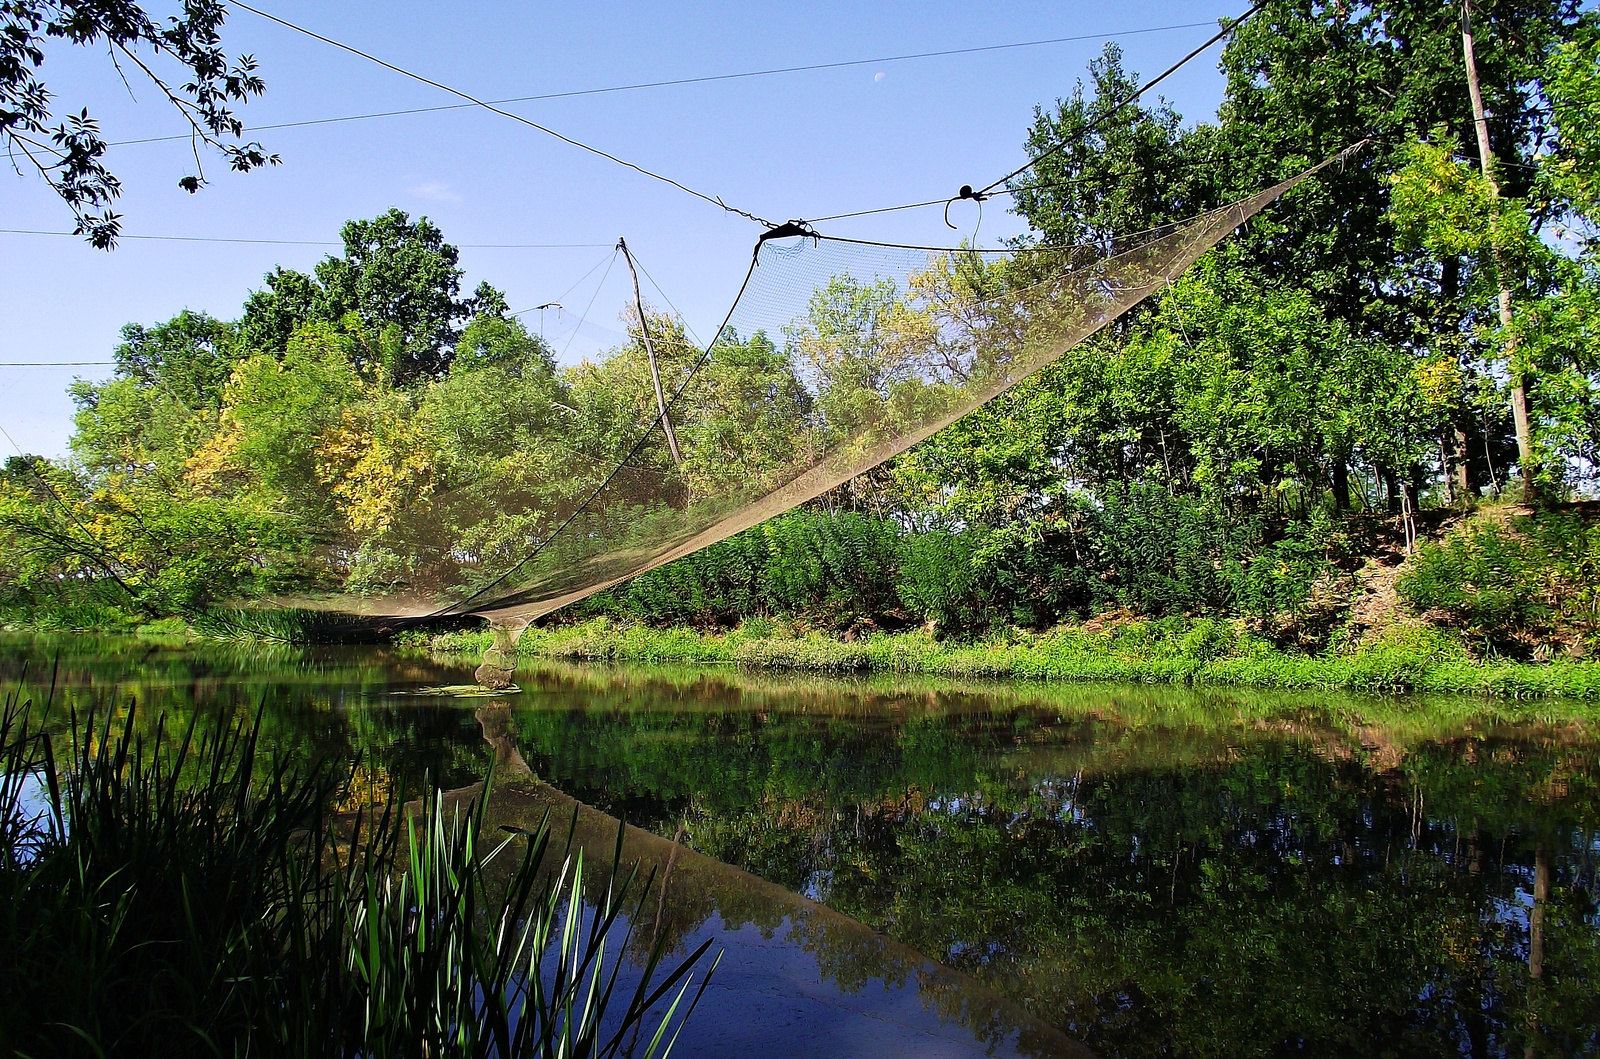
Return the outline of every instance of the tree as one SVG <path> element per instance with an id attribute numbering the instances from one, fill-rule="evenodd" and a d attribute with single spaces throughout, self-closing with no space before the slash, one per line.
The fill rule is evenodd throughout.
<path id="1" fill-rule="evenodd" d="M 219 152 L 232 170 L 243 172 L 279 162 L 256 142 L 241 142 L 245 127 L 231 108 L 265 91 L 250 55 L 230 60 L 222 49 L 220 33 L 227 11 L 222 0 L 185 0 L 182 14 L 159 24 L 139 4 L 123 0 L 11 0 L 0 6 L 0 142 L 14 161 L 20 154 L 52 187 L 75 215 L 74 234 L 84 234 L 97 249 L 113 249 L 122 218 L 109 207 L 121 194 L 121 183 L 103 162 L 108 145 L 87 109 L 57 118 L 54 96 L 39 77 L 49 49 L 57 40 L 84 47 L 104 45 L 120 73 L 124 62 L 144 75 L 187 122 L 195 148 L 196 172 L 179 179 L 179 186 L 193 194 L 206 182 L 199 152 L 201 145 Z M 175 86 L 158 66 L 172 65 L 186 82 Z"/>
<path id="2" fill-rule="evenodd" d="M 1150 109 L 1136 104 L 1124 107 L 1107 121 L 1107 110 L 1136 91 L 1138 78 L 1123 68 L 1121 47 L 1112 43 L 1088 66 L 1092 92 L 1080 80 L 1069 99 L 1057 102 L 1053 113 L 1037 107 L 1026 145 L 1031 155 L 1044 157 L 1015 181 L 1014 209 L 1025 216 L 1046 243 L 1061 246 L 1087 245 L 1109 250 L 1112 238 L 1196 213 L 1215 193 L 1201 165 L 1210 150 L 1209 137 L 1182 130 L 1180 116 L 1163 100 Z M 1084 135 L 1090 124 L 1097 124 L 1093 133 Z"/>
<path id="3" fill-rule="evenodd" d="M 786 330 L 798 366 L 817 391 L 815 408 L 829 444 L 846 441 L 863 451 L 908 421 L 923 417 L 951 393 L 944 381 L 963 381 L 960 364 L 952 365 L 940 357 L 929 312 L 906 299 L 893 280 L 885 277 L 866 283 L 846 274 L 833 277 L 811 294 L 807 315 Z"/>
<path id="4" fill-rule="evenodd" d="M 1510 337 L 1480 293 L 1494 261 L 1397 236 L 1394 177 L 1412 163 L 1411 144 L 1442 134 L 1467 143 L 1475 128 L 1463 65 L 1460 8 L 1421 0 L 1272 0 L 1234 34 L 1221 59 L 1228 86 L 1216 123 L 1184 128 L 1168 106 L 1127 107 L 1086 138 L 1081 132 L 1138 82 L 1112 49 L 1091 65 L 1092 94 L 1082 86 L 1052 113 L 1038 113 L 1027 144 L 1040 163 L 1014 182 L 1017 206 L 1045 243 L 1115 250 L 1115 236 L 1195 213 L 1274 183 L 1361 140 L 1371 141 L 1359 156 L 1299 188 L 1236 236 L 1230 255 L 1255 284 L 1304 291 L 1328 318 L 1348 328 L 1350 356 L 1411 359 L 1416 369 L 1383 372 L 1401 387 L 1380 401 L 1369 387 L 1364 407 L 1391 409 L 1364 445 L 1383 493 L 1416 501 L 1435 464 L 1454 498 L 1466 500 L 1505 473 L 1504 416 L 1485 402 L 1500 400 L 1508 366 L 1489 333 Z M 1475 51 L 1490 148 L 1505 164 L 1502 193 L 1533 233 L 1566 210 L 1552 196 L 1531 194 L 1540 182 L 1538 150 L 1557 138 L 1548 101 L 1573 116 L 1574 135 L 1560 139 L 1557 157 L 1580 169 L 1585 140 L 1590 17 L 1568 0 L 1508 0 L 1491 6 L 1478 18 Z M 1348 507 L 1356 450 L 1345 450 L 1336 430 L 1317 455 L 1341 507 Z M 1540 407 L 1539 419 L 1572 418 L 1570 370 L 1555 367 L 1565 381 Z M 1117 434 L 1085 474 L 1140 461 Z M 1544 306 L 1572 332 L 1583 330 L 1568 302 Z M 1524 274 L 1529 298 L 1550 295 L 1549 277 Z M 1170 435 L 1153 407 L 1137 430 Z M 1427 413 L 1402 401 L 1406 394 L 1429 396 Z M 1118 327 L 1125 336 L 1139 333 L 1139 312 Z M 1423 419 L 1433 424 L 1433 438 L 1411 435 Z M 1335 360 L 1328 368 L 1359 382 Z"/>
<path id="5" fill-rule="evenodd" d="M 124 341 L 114 352 L 118 377 L 137 380 L 141 385 L 162 387 L 189 407 L 217 406 L 224 386 L 239 356 L 237 326 L 205 315 L 184 310 L 170 320 L 148 328 L 137 324 L 126 324 L 120 333 Z"/>
<path id="6" fill-rule="evenodd" d="M 242 475 L 248 488 L 262 486 L 274 500 L 285 500 L 294 517 L 304 525 L 326 532 L 320 524 L 331 506 L 319 471 L 324 460 L 323 436 L 339 424 L 345 408 L 363 396 L 363 381 L 350 362 L 361 339 L 327 324 L 312 323 L 297 331 L 282 358 L 260 353 L 241 362 L 227 386 L 216 432 L 186 463 L 188 478 L 223 494 L 230 475 Z"/>
<path id="7" fill-rule="evenodd" d="M 1527 399 L 1529 373 L 1527 363 L 1517 355 L 1509 271 L 1501 250 L 1497 244 L 1494 254 L 1498 285 L 1496 302 L 1501 329 L 1506 335 L 1504 349 L 1511 382 L 1511 401 L 1522 473 L 1524 499 L 1531 502 L 1537 496 L 1536 481 L 1539 476 Z M 1471 0 L 1462 0 L 1462 36 L 1465 67 L 1482 179 L 1489 193 L 1490 214 L 1488 227 L 1492 230 L 1500 225 L 1500 189 L 1496 171 L 1496 160 L 1490 137 L 1477 66 L 1473 25 L 1473 6 Z"/>
<path id="8" fill-rule="evenodd" d="M 370 221 L 348 221 L 340 231 L 346 250 L 343 258 L 329 257 L 316 267 L 316 277 L 321 287 L 318 314 L 329 321 L 354 312 L 366 327 L 376 330 L 391 326 L 399 329 L 401 360 L 390 367 L 392 384 L 400 387 L 422 378 L 439 379 L 448 369 L 459 335 L 453 322 L 472 315 L 473 304 L 459 297 L 461 272 L 456 248 L 444 242 L 438 229 L 422 216 L 414 224 L 403 210 L 393 209 Z"/>
<path id="9" fill-rule="evenodd" d="M 265 275 L 266 288 L 249 293 L 239 327 L 241 342 L 247 349 L 281 355 L 299 326 L 314 321 L 342 327 L 345 316 L 354 316 L 358 327 L 373 333 L 392 332 L 386 346 L 354 349 L 354 365 L 382 371 L 390 384 L 401 387 L 446 375 L 461 335 L 456 323 L 477 316 L 492 320 L 506 317 L 504 294 L 482 282 L 470 298 L 460 298 L 459 253 L 424 216 L 414 222 L 398 208 L 372 219 L 348 221 L 340 231 L 346 248 L 343 256 L 328 256 L 314 268 L 315 277 L 280 267 Z"/>
<path id="10" fill-rule="evenodd" d="M 1600 27 L 1590 23 L 1552 54 L 1546 84 L 1558 137 L 1553 159 L 1540 172 L 1547 177 L 1556 196 L 1570 202 L 1574 213 L 1589 226 L 1587 249 L 1595 249 L 1596 226 L 1600 226 Z"/>
<path id="11" fill-rule="evenodd" d="M 806 439 L 804 425 L 811 410 L 811 396 L 799 379 L 790 357 L 759 330 L 742 341 L 730 331 L 722 336 L 692 384 L 684 391 L 674 415 L 681 420 L 687 459 L 680 469 L 691 499 L 709 499 L 735 494 L 754 495 L 771 486 L 771 474 L 790 465 Z M 681 321 L 658 319 L 651 321 L 652 331 L 686 347 Z"/>
<path id="12" fill-rule="evenodd" d="M 266 288 L 248 293 L 239 325 L 240 345 L 253 352 L 281 353 L 287 349 L 290 338 L 301 324 L 318 318 L 318 305 L 321 289 L 312 277 L 300 272 L 279 266 L 265 276 Z"/>
<path id="13" fill-rule="evenodd" d="M 515 375 L 530 373 L 548 376 L 555 372 L 555 354 L 541 336 L 529 334 L 521 322 L 504 314 L 504 299 L 486 283 L 480 285 L 475 296 L 479 309 L 462 333 L 457 343 L 451 365 L 451 372 L 497 366 Z M 494 298 L 485 299 L 486 292 Z"/>

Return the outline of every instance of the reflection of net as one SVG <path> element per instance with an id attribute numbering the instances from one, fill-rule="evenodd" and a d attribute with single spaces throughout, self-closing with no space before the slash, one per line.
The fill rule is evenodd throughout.
<path id="1" fill-rule="evenodd" d="M 654 345 L 682 458 L 668 452 L 642 343 L 634 342 L 568 380 L 586 393 L 582 428 L 567 428 L 562 416 L 580 414 L 554 398 L 537 423 L 517 424 L 519 447 L 503 472 L 429 498 L 425 523 L 413 529 L 401 576 L 334 604 L 354 611 L 421 614 L 437 608 L 484 614 L 512 624 L 536 618 L 747 529 L 840 485 L 907 449 L 1051 362 L 1178 276 L 1239 225 L 1315 170 L 1260 194 L 1152 235 L 1136 246 L 1082 265 L 1083 251 L 1014 253 L 919 250 L 804 238 L 763 241 L 749 279 L 721 335 L 703 352 L 679 335 L 656 333 Z"/>

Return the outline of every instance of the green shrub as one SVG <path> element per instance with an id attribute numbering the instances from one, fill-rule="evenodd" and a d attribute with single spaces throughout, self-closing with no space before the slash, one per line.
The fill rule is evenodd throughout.
<path id="1" fill-rule="evenodd" d="M 1313 585 L 1332 568 L 1325 556 L 1323 542 L 1314 538 L 1303 524 L 1291 523 L 1282 539 L 1261 548 L 1243 568 L 1235 584 L 1235 611 L 1240 615 L 1260 619 L 1302 614 Z"/>
<path id="2" fill-rule="evenodd" d="M 976 592 L 973 550 L 967 537 L 941 530 L 908 535 L 901 543 L 896 591 L 900 600 L 916 617 L 936 623 L 942 630 L 967 630 L 981 622 L 981 601 Z"/>
<path id="3" fill-rule="evenodd" d="M 842 628 L 897 607 L 895 580 L 900 532 L 894 523 L 849 512 L 835 514 L 803 509 L 783 515 L 694 554 L 638 576 L 620 587 L 597 595 L 574 610 L 579 617 L 608 616 L 632 619 L 655 625 L 733 626 L 745 617 L 802 614 L 819 623 Z"/>
<path id="4" fill-rule="evenodd" d="M 1259 525 L 1232 520 L 1219 504 L 1206 498 L 1170 493 L 1166 487 L 1147 482 L 1105 489 L 1101 527 L 1108 590 L 1102 594 L 1103 603 L 1115 602 L 1154 615 L 1177 613 L 1226 613 L 1235 599 L 1238 566 L 1260 539 Z"/>
<path id="5" fill-rule="evenodd" d="M 765 573 L 765 594 L 783 612 L 811 611 L 833 625 L 848 626 L 858 618 L 880 614 L 894 606 L 897 598 L 893 581 L 899 541 L 899 528 L 892 522 L 848 512 L 835 515 L 818 512 L 798 512 L 762 526 L 768 545 L 768 561 Z"/>
<path id="6" fill-rule="evenodd" d="M 1487 515 L 1439 542 L 1424 542 L 1395 583 L 1398 595 L 1419 613 L 1464 630 L 1490 651 L 1516 656 L 1528 656 L 1534 644 L 1561 638 L 1591 640 L 1595 637 L 1600 599 L 1600 525 L 1573 514 L 1550 513 L 1501 521 Z"/>
<path id="7" fill-rule="evenodd" d="M 1203 662 L 1207 662 L 1224 657 L 1231 653 L 1237 638 L 1236 631 L 1231 623 L 1223 620 L 1202 618 L 1195 621 L 1181 639 L 1180 645 L 1183 656 Z"/>

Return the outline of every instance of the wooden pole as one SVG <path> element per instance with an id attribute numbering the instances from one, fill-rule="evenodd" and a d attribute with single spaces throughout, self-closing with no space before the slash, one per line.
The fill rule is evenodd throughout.
<path id="1" fill-rule="evenodd" d="M 1501 326 L 1506 331 L 1505 352 L 1512 382 L 1511 402 L 1523 482 L 1524 501 L 1531 502 L 1536 498 L 1535 478 L 1538 472 L 1537 459 L 1533 449 L 1524 374 L 1516 365 L 1517 341 L 1510 331 L 1513 322 L 1511 292 L 1506 282 L 1503 258 L 1496 247 L 1495 256 L 1499 280 L 1498 307 Z M 1486 115 L 1476 63 L 1472 19 L 1472 0 L 1462 0 L 1462 29 L 1463 49 L 1470 97 L 1483 177 L 1488 186 L 1496 215 L 1500 193 L 1495 171 L 1495 159 L 1490 141 Z"/>
<path id="2" fill-rule="evenodd" d="M 675 432 L 667 412 L 664 391 L 642 300 L 637 272 L 632 258 L 623 238 L 619 238 L 617 248 L 623 255 L 629 267 L 635 296 L 635 303 L 648 360 L 661 423 L 673 461 L 679 465 L 683 462 Z"/>

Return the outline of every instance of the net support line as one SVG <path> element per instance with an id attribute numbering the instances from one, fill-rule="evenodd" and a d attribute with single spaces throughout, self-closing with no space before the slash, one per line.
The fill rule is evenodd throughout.
<path id="1" fill-rule="evenodd" d="M 492 581 L 461 600 L 416 618 L 399 622 L 396 628 L 410 627 L 425 621 L 450 615 L 480 613 L 487 618 L 490 608 L 468 609 L 543 553 L 545 549 L 579 517 L 587 512 L 595 501 L 643 449 L 654 430 L 646 430 L 634 442 L 626 455 L 576 509 L 514 565 Z M 717 340 L 726 328 L 745 293 L 758 264 L 753 257 L 751 263 L 736 295 L 714 337 L 706 347 L 695 368 L 696 372 L 711 354 Z M 691 373 L 669 399 L 662 414 L 663 420 L 681 396 L 693 377 Z M 518 621 L 517 616 L 508 614 L 492 620 L 501 623 Z M 523 628 L 539 614 L 520 620 Z"/>
<path id="2" fill-rule="evenodd" d="M 558 592 L 533 587 L 479 603 L 517 568 L 446 611 L 477 614 L 495 625 L 517 628 L 661 566 L 691 555 L 815 498 L 901 454 L 1037 372 L 1130 311 L 1151 294 L 1174 282 L 1207 252 L 1282 195 L 1331 166 L 1344 163 L 1365 144 L 1365 140 L 1267 190 L 1205 214 L 1174 232 L 1174 247 L 1161 265 L 1124 288 L 1109 282 L 1101 291 L 1108 299 L 1089 322 L 1031 361 L 1026 370 L 967 393 L 953 408 L 910 431 L 882 441 L 864 452 L 838 452 L 803 470 L 783 484 L 683 540 L 623 559 L 622 570 L 612 566 L 607 575 Z M 516 567 L 522 567 L 572 524 L 575 512 Z M 761 244 L 728 317 L 744 296 L 759 259 Z M 1100 263 L 1113 272 L 1120 258 L 1132 258 L 1144 249 L 1139 247 Z M 721 335 L 720 327 L 693 370 L 704 364 Z M 693 371 L 666 405 L 669 412 L 692 380 Z M 587 508 L 615 476 L 615 470 L 579 510 Z M 632 448 L 635 454 L 649 435 L 648 431 Z"/>

